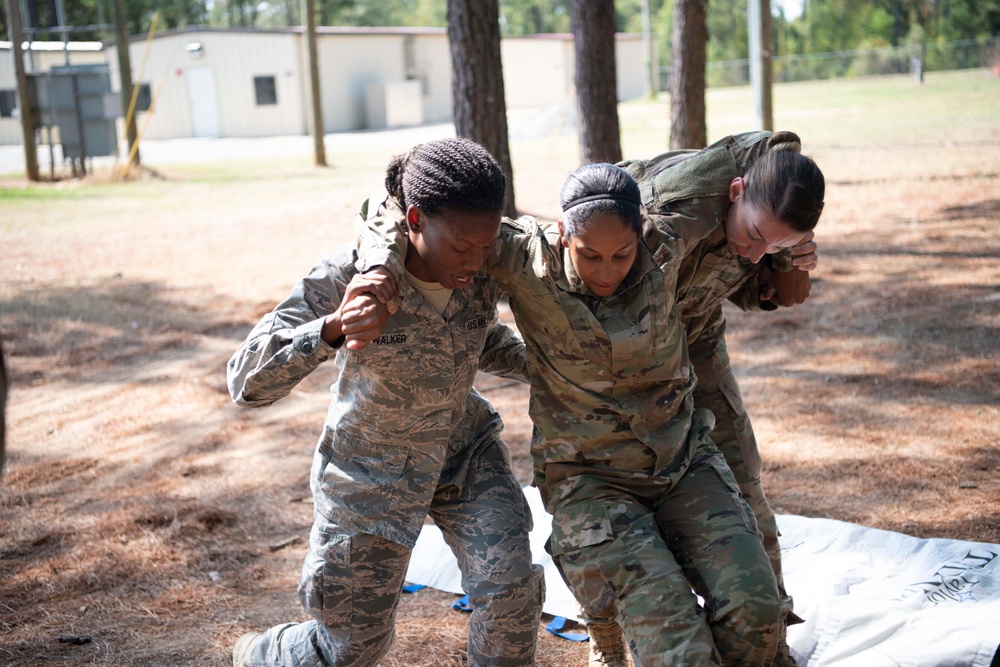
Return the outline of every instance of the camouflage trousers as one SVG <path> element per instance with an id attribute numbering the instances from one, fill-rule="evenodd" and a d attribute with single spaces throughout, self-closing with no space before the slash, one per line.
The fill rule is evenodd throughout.
<path id="1" fill-rule="evenodd" d="M 693 343 L 690 348 L 690 358 L 698 380 L 694 393 L 695 407 L 712 410 L 716 419 L 716 425 L 710 435 L 732 471 L 741 495 L 754 513 L 767 555 L 776 578 L 784 615 L 791 614 L 793 601 L 784 588 L 778 530 L 775 515 L 766 498 L 761 481 L 761 459 L 749 417 L 743 403 L 739 387 L 731 367 L 724 337 L 724 323 L 719 333 Z M 796 622 L 801 620 L 792 615 L 789 620 Z"/>
<path id="2" fill-rule="evenodd" d="M 518 482 L 511 473 L 503 446 L 490 446 L 479 456 L 462 489 L 455 486 L 439 486 L 429 512 L 456 556 L 473 611 L 469 622 L 468 665 L 516 667 L 533 665 L 544 589 L 542 567 L 533 564 L 528 537 L 532 517 Z M 330 667 L 375 665 L 388 651 L 395 637 L 394 623 L 411 549 L 379 536 L 348 530 L 317 512 L 299 586 L 299 598 L 313 621 L 274 626 L 252 645 L 249 663 L 255 667 Z"/>
<path id="3" fill-rule="evenodd" d="M 548 549 L 583 609 L 586 619 L 615 619 L 622 626 L 637 666 L 770 665 L 776 651 L 781 616 L 776 586 L 749 507 L 740 499 L 731 473 L 713 444 L 700 445 L 686 472 L 681 477 L 578 475 L 545 485 L 544 496 L 554 524 Z M 703 607 L 691 589 L 704 599 Z"/>

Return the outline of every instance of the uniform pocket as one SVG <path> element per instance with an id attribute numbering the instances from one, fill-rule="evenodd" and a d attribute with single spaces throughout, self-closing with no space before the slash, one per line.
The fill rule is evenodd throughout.
<path id="1" fill-rule="evenodd" d="M 337 502 L 366 515 L 384 515 L 389 511 L 394 491 L 401 481 L 411 448 L 379 443 L 375 443 L 342 431 L 336 431 L 331 445 L 330 458 L 322 474 L 322 490 Z"/>
<path id="2" fill-rule="evenodd" d="M 597 618 L 606 618 L 622 607 L 621 601 L 633 599 L 625 608 L 643 604 L 644 591 L 650 590 L 650 581 L 667 579 L 670 566 L 673 562 L 651 514 L 628 502 L 610 500 L 616 512 L 613 523 L 607 503 L 585 502 L 572 505 L 553 519 L 553 530 L 550 547 L 553 557 L 586 614 Z M 612 526 L 619 527 L 619 534 L 613 533 Z"/>
<path id="3" fill-rule="evenodd" d="M 299 595 L 302 605 L 310 615 L 325 626 L 348 628 L 353 611 L 353 592 L 352 573 L 350 567 L 350 536 L 343 534 L 327 534 L 321 531 L 319 535 L 320 543 L 312 546 L 304 564 L 299 586 Z"/>
<path id="4" fill-rule="evenodd" d="M 581 502 L 565 508 L 559 508 L 553 518 L 550 542 L 550 553 L 554 557 L 587 547 L 597 545 L 614 539 L 611 521 L 604 504 L 593 502 Z"/>

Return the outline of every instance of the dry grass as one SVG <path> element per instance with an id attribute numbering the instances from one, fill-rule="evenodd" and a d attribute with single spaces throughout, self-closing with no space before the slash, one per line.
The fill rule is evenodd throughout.
<path id="1" fill-rule="evenodd" d="M 161 176 L 123 184 L 62 182 L 29 188 L 13 181 L 0 201 L 0 325 L 13 377 L 9 468 L 0 491 L 0 663 L 7 665 L 224 665 L 239 634 L 303 616 L 293 592 L 306 546 L 303 539 L 312 520 L 307 479 L 312 447 L 326 408 L 329 371 L 321 368 L 283 402 L 261 411 L 233 408 L 224 385 L 224 363 L 251 326 L 326 249 L 350 239 L 353 208 L 377 179 L 392 150 L 347 154 L 333 151 L 331 169 L 316 170 L 290 160 L 155 167 Z M 916 535 L 1000 543 L 1000 290 L 1000 115 L 992 112 L 971 129 L 966 121 L 903 141 L 895 135 L 855 142 L 866 116 L 806 109 L 781 126 L 796 129 L 795 118 L 814 129 L 803 137 L 829 178 L 828 203 L 820 234 L 822 262 L 808 303 L 773 314 L 730 314 L 730 348 L 765 460 L 765 485 L 778 511 L 846 520 Z M 383 665 L 461 665 L 468 617 L 449 609 L 454 596 L 426 589 L 403 598 L 397 627 L 399 639 Z M 554 214 L 554 194 L 575 157 L 572 139 L 552 138 L 514 144 L 519 206 L 540 216 Z M 506 417 L 508 442 L 520 480 L 530 479 L 525 390 L 484 377 L 480 386 Z M 623 106 L 626 154 L 637 157 L 658 151 L 662 105 Z M 587 648 L 540 633 L 539 665 L 583 665 Z M 712 126 L 737 130 L 750 120 L 718 115 Z M 733 91 L 718 91 L 709 103 L 721 107 Z M 986 94 L 1000 99 L 991 79 Z"/>

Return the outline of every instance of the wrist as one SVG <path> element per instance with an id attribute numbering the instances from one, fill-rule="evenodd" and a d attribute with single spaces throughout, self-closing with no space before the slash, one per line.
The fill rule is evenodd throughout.
<path id="1" fill-rule="evenodd" d="M 321 332 L 321 338 L 329 345 L 333 346 L 339 339 L 343 337 L 343 325 L 339 309 L 337 311 L 325 317 Z"/>
<path id="2" fill-rule="evenodd" d="M 778 253 L 765 255 L 764 261 L 770 269 L 776 272 L 785 273 L 791 272 L 795 268 L 792 262 L 793 258 L 787 250 Z"/>

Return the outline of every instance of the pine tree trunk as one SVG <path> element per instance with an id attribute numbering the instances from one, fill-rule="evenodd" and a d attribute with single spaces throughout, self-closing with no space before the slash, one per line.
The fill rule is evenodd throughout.
<path id="1" fill-rule="evenodd" d="M 501 61 L 498 0 L 447 0 L 447 21 L 453 68 L 452 102 L 456 134 L 480 143 L 496 158 L 507 178 L 504 214 L 513 217 L 516 213 L 511 162 L 509 149 L 504 86 Z"/>
<path id="2" fill-rule="evenodd" d="M 706 114 L 705 109 L 707 29 L 706 19 L 708 0 L 675 0 L 672 42 L 672 63 L 670 87 L 671 114 L 670 149 L 697 149 L 707 146 Z"/>
<path id="3" fill-rule="evenodd" d="M 571 21 L 575 44 L 575 80 L 579 129 L 580 164 L 598 162 L 617 162 L 622 159 L 619 122 L 617 111 L 615 40 L 615 13 L 613 0 L 572 0 Z"/>
<path id="4" fill-rule="evenodd" d="M 9 382 L 4 359 L 4 355 L 2 345 L 0 345 L 0 475 L 1 477 L 5 466 L 5 437 L 6 433 L 5 412 Z"/>

